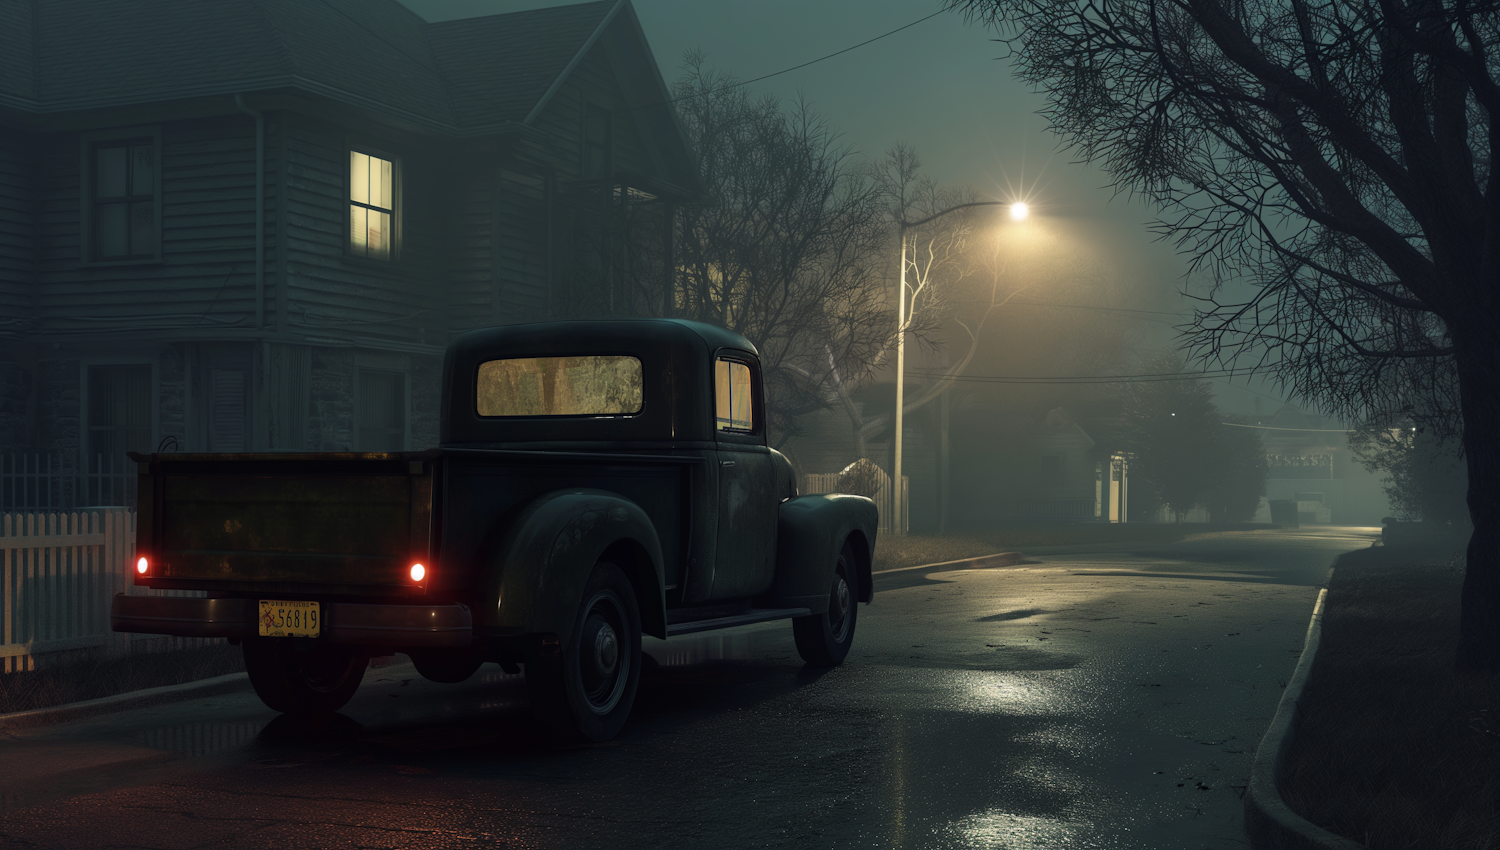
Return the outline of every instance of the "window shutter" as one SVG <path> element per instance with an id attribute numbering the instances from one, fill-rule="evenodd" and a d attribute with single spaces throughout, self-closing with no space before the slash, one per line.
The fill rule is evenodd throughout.
<path id="1" fill-rule="evenodd" d="M 213 369 L 212 378 L 209 447 L 213 452 L 242 452 L 246 450 L 246 429 L 245 371 L 236 369 Z"/>

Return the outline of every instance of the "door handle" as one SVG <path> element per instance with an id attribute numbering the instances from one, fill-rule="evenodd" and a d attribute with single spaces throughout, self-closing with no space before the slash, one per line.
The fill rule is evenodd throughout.
<path id="1" fill-rule="evenodd" d="M 735 461 L 729 460 L 724 460 L 720 462 L 721 467 L 735 467 Z"/>

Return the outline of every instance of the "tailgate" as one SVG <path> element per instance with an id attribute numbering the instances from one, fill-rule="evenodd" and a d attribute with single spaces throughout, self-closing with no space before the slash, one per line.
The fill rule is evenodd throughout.
<path id="1" fill-rule="evenodd" d="M 162 588 L 271 591 L 277 587 L 333 593 L 406 592 L 417 590 L 407 573 L 413 561 L 432 563 L 433 482 L 437 453 L 210 454 L 159 454 L 136 457 L 141 463 L 138 550 L 152 559 L 150 586 Z"/>

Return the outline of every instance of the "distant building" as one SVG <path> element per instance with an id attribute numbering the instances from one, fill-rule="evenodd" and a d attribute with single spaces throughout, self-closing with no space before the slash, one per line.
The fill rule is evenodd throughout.
<path id="1" fill-rule="evenodd" d="M 548 318 L 590 285 L 607 304 L 614 269 L 628 259 L 609 228 L 625 210 L 649 207 L 665 217 L 696 189 L 693 159 L 629 0 L 616 0 L 428 24 L 394 0 L 200 2 L 196 0 L 51 0 L 0 4 L 0 456 L 26 452 L 55 461 L 64 480 L 91 479 L 94 493 L 50 495 L 65 502 L 118 501 L 106 480 L 128 450 L 257 451 L 419 449 L 436 443 L 441 354 L 452 336 L 474 327 Z"/>
<path id="2" fill-rule="evenodd" d="M 1260 426 L 1268 464 L 1265 500 L 1285 500 L 1298 502 L 1299 521 L 1306 524 L 1376 525 L 1391 512 L 1378 475 L 1367 471 L 1350 453 L 1346 433 L 1338 421 L 1302 411 L 1290 405 L 1283 405 L 1273 416 L 1256 418 L 1252 423 Z M 1263 508 L 1262 520 L 1269 521 L 1269 513 Z"/>

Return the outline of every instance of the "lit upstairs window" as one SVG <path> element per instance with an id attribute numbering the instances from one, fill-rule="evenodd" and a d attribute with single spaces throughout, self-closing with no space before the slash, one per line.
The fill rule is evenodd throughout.
<path id="1" fill-rule="evenodd" d="M 393 161 L 356 151 L 350 151 L 349 252 L 355 256 L 384 261 L 392 260 L 395 232 L 395 169 Z"/>

